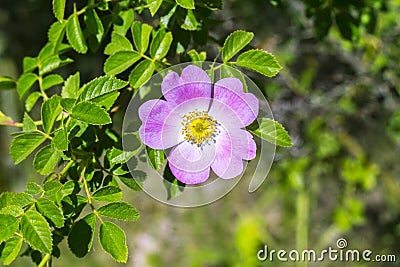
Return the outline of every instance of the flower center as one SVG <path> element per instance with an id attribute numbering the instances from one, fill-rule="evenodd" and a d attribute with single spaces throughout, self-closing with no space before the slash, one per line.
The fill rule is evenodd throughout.
<path id="1" fill-rule="evenodd" d="M 215 138 L 219 132 L 217 126 L 219 125 L 217 121 L 213 119 L 210 115 L 208 115 L 207 111 L 199 111 L 196 109 L 182 116 L 182 128 L 181 132 L 185 140 L 189 141 L 189 142 L 198 146 L 199 147 L 209 143 L 211 141 L 215 141 Z"/>

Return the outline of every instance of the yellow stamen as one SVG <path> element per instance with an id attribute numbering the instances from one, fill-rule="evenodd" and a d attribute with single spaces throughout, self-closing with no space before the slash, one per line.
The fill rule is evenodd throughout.
<path id="1" fill-rule="evenodd" d="M 186 140 L 193 144 L 197 145 L 199 147 L 209 143 L 211 141 L 215 141 L 214 137 L 215 138 L 218 133 L 218 122 L 208 115 L 207 111 L 199 111 L 196 109 L 188 113 L 183 116 L 182 126 L 183 126 L 181 131 L 184 138 Z"/>

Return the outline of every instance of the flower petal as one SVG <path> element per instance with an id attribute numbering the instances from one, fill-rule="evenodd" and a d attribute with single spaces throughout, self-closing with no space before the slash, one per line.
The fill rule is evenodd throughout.
<path id="1" fill-rule="evenodd" d="M 144 144 L 154 149 L 166 149 L 179 143 L 178 138 L 180 130 L 180 123 L 170 120 L 170 122 L 166 124 L 166 120 L 171 112 L 174 106 L 163 100 L 149 100 L 141 105 L 138 112 L 139 116 L 142 121 L 142 125 L 139 129 L 139 134 L 141 139 Z"/>
<path id="2" fill-rule="evenodd" d="M 202 183 L 208 179 L 209 178 L 210 168 L 207 168 L 201 171 L 197 172 L 190 172 L 182 170 L 179 169 L 175 167 L 170 163 L 169 162 L 169 166 L 173 174 L 177 179 L 178 180 L 186 184 L 198 184 Z"/>
<path id="3" fill-rule="evenodd" d="M 253 94 L 249 93 L 244 93 L 242 88 L 242 84 L 240 80 L 235 78 L 226 78 L 220 80 L 215 84 L 214 89 L 214 98 L 225 104 L 233 110 L 238 116 L 242 122 L 244 126 L 251 124 L 256 118 L 258 114 L 259 105 L 258 100 Z"/>
<path id="4" fill-rule="evenodd" d="M 196 145 L 192 144 L 187 141 L 183 141 L 177 146 L 173 148 L 167 157 L 170 164 L 181 170 L 188 172 L 198 172 L 210 167 L 215 157 L 215 144 L 213 143 L 206 145 L 203 147 L 197 147 Z"/>
<path id="5" fill-rule="evenodd" d="M 189 66 L 185 68 L 184 67 L 180 79 L 177 73 L 173 72 L 166 75 L 163 80 L 161 86 L 163 95 L 167 101 L 172 103 L 179 104 L 188 100 L 199 97 L 206 97 L 211 98 L 211 91 L 212 89 L 211 80 L 205 71 L 198 67 L 194 66 Z"/>

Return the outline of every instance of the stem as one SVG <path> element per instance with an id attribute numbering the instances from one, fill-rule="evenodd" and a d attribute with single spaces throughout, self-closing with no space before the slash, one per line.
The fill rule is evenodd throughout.
<path id="1" fill-rule="evenodd" d="M 42 95 L 45 102 L 48 98 L 48 97 L 44 90 L 43 91 L 42 81 L 43 83 L 43 79 L 40 75 L 38 79 L 40 92 Z"/>
<path id="2" fill-rule="evenodd" d="M 74 163 L 76 161 L 72 160 L 64 167 L 65 168 L 61 171 L 60 175 L 61 173 L 61 176 L 64 176 L 70 168 Z"/>
<path id="3" fill-rule="evenodd" d="M 46 254 L 45 256 L 39 264 L 38 267 L 44 267 L 46 263 L 50 260 L 51 256 L 50 254 Z"/>
<path id="4" fill-rule="evenodd" d="M 88 187 L 87 182 L 82 173 L 82 178 L 85 190 L 88 200 L 88 204 L 91 205 L 92 205 L 92 200 L 90 192 Z"/>

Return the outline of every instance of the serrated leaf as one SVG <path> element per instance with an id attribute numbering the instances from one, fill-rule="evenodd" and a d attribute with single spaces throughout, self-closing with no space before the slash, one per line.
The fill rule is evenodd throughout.
<path id="1" fill-rule="evenodd" d="M 50 133 L 52 130 L 55 122 L 57 118 L 61 113 L 62 112 L 62 108 L 60 104 L 60 97 L 56 95 L 49 99 L 48 99 L 43 103 L 41 112 L 42 116 L 43 128 L 46 133 Z"/>
<path id="2" fill-rule="evenodd" d="M 105 33 L 104 32 L 104 28 L 102 23 L 99 17 L 94 8 L 88 8 L 85 13 L 85 22 L 88 32 L 94 35 L 101 34 Z"/>
<path id="3" fill-rule="evenodd" d="M 79 53 L 85 54 L 87 52 L 88 48 L 84 37 L 76 10 L 74 10 L 74 13 L 69 17 L 66 28 L 66 32 L 67 38 L 73 49 Z"/>
<path id="4" fill-rule="evenodd" d="M 111 37 L 111 41 L 106 47 L 104 51 L 104 54 L 109 55 L 115 54 L 116 52 L 123 51 L 133 51 L 133 48 L 131 42 L 124 36 L 117 33 L 113 32 Z"/>
<path id="5" fill-rule="evenodd" d="M 116 202 L 120 201 L 122 197 L 122 193 L 120 188 L 113 186 L 107 186 L 99 189 L 92 195 L 92 198 L 99 201 L 110 202 Z"/>
<path id="6" fill-rule="evenodd" d="M 81 102 L 73 107 L 72 112 L 70 116 L 75 119 L 94 125 L 103 125 L 111 123 L 112 121 L 107 111 L 93 103 L 89 102 Z"/>
<path id="7" fill-rule="evenodd" d="M 32 203 L 35 199 L 30 195 L 26 193 L 22 192 L 18 193 L 8 192 L 3 192 L 0 196 L 0 208 L 3 208 L 12 205 L 16 205 L 22 208 Z"/>
<path id="8" fill-rule="evenodd" d="M 17 88 L 17 83 L 12 78 L 8 77 L 0 76 L 0 90 L 12 90 Z"/>
<path id="9" fill-rule="evenodd" d="M 152 61 L 146 60 L 144 60 L 138 64 L 132 71 L 129 76 L 129 80 L 130 84 L 134 89 L 138 89 L 139 88 L 147 82 L 152 76 L 155 70 L 155 63 Z"/>
<path id="10" fill-rule="evenodd" d="M 46 175 L 51 173 L 61 158 L 62 152 L 54 149 L 51 145 L 50 145 L 43 147 L 36 155 L 34 159 L 34 166 L 37 172 L 38 172 L 43 175 Z"/>
<path id="11" fill-rule="evenodd" d="M 194 12 L 190 9 L 189 8 L 186 12 L 186 14 L 185 19 L 184 19 L 182 24 L 180 25 L 182 29 L 190 31 L 195 31 L 198 29 L 199 23 L 196 18 Z"/>
<path id="12" fill-rule="evenodd" d="M 68 236 L 68 243 L 69 247 L 74 254 L 76 256 L 80 258 L 86 256 L 91 249 L 94 235 L 95 225 L 96 218 L 94 213 L 90 213 L 80 220 L 74 223 Z"/>
<path id="13" fill-rule="evenodd" d="M 33 71 L 38 65 L 37 59 L 32 57 L 27 56 L 23 58 L 23 72 L 25 73 Z"/>
<path id="14" fill-rule="evenodd" d="M 48 39 L 50 43 L 54 46 L 54 52 L 56 52 L 58 47 L 60 46 L 65 35 L 66 25 L 67 24 L 63 22 L 55 21 L 51 26 L 48 32 Z"/>
<path id="15" fill-rule="evenodd" d="M 114 91 L 114 92 L 109 93 L 95 98 L 91 100 L 89 100 L 99 106 L 103 107 L 107 110 L 109 110 L 113 105 L 116 100 L 120 94 L 118 91 Z"/>
<path id="16" fill-rule="evenodd" d="M 122 19 L 122 23 L 118 22 L 118 24 L 116 23 L 112 24 L 114 25 L 114 32 L 115 32 L 121 35 L 125 36 L 127 32 L 131 26 L 134 20 L 134 11 L 133 9 L 129 9 L 124 11 L 119 12 L 119 18 Z"/>
<path id="17" fill-rule="evenodd" d="M 23 240 L 21 237 L 12 237 L 5 242 L 4 247 L 1 252 L 1 254 L 0 258 L 4 265 L 9 265 L 15 260 L 18 255 L 20 251 L 22 246 Z"/>
<path id="18" fill-rule="evenodd" d="M 6 214 L 0 214 L 0 242 L 1 244 L 4 240 L 5 241 L 12 236 L 13 236 L 14 232 L 18 230 L 18 220 L 13 216 Z"/>
<path id="19" fill-rule="evenodd" d="M 28 157 L 34 150 L 46 140 L 45 136 L 39 133 L 25 133 L 27 134 L 22 134 L 17 136 L 12 140 L 10 150 L 10 154 L 16 165 L 17 164 L 18 164 Z"/>
<path id="20" fill-rule="evenodd" d="M 261 138 L 271 143 L 275 144 L 279 146 L 288 147 L 293 146 L 293 145 L 292 141 L 288 133 L 280 123 L 271 119 L 263 118 L 260 124 L 259 128 L 251 132 Z"/>
<path id="21" fill-rule="evenodd" d="M 41 96 L 40 92 L 33 92 L 33 93 L 29 95 L 25 101 L 25 108 L 27 112 L 30 112 Z"/>
<path id="22" fill-rule="evenodd" d="M 186 9 L 193 9 L 195 8 L 194 1 L 195 0 L 176 0 L 176 3 L 182 7 Z"/>
<path id="23" fill-rule="evenodd" d="M 151 32 L 153 28 L 150 25 L 136 21 L 137 22 L 134 22 L 131 28 L 131 30 L 133 38 L 134 43 L 139 53 L 144 54 L 147 50 L 149 44 L 149 40 Z"/>
<path id="24" fill-rule="evenodd" d="M 261 50 L 250 50 L 245 52 L 238 57 L 236 62 L 232 62 L 239 66 L 252 70 L 256 71 L 266 76 L 271 77 L 275 76 L 282 68 L 277 61 L 273 55 L 265 51 Z"/>
<path id="25" fill-rule="evenodd" d="M 112 147 L 107 153 L 107 157 L 110 162 L 110 163 L 114 164 L 125 163 L 131 159 L 131 158 L 137 154 L 140 148 L 138 150 L 132 151 L 125 151 Z"/>
<path id="26" fill-rule="evenodd" d="M 27 113 L 24 113 L 23 122 L 23 131 L 26 132 L 32 132 L 36 130 L 37 130 L 37 128 L 34 121 L 32 119 Z"/>
<path id="27" fill-rule="evenodd" d="M 124 184 L 131 189 L 136 191 L 140 191 L 141 189 L 141 182 L 145 180 L 146 176 L 146 173 L 142 171 L 132 171 L 131 173 L 132 177 L 127 177 L 119 176 L 120 181 Z"/>
<path id="28" fill-rule="evenodd" d="M 127 203 L 123 202 L 118 202 L 120 203 L 111 203 L 104 206 L 100 207 L 98 211 L 100 215 L 108 217 L 114 219 L 126 221 L 134 221 L 138 219 L 139 218 L 139 214 L 135 208 Z"/>
<path id="29" fill-rule="evenodd" d="M 7 206 L 1 209 L 0 208 L 0 213 L 10 215 L 17 218 L 18 217 L 22 215 L 24 211 L 20 206 L 16 205 L 7 205 Z"/>
<path id="30" fill-rule="evenodd" d="M 150 11 L 152 17 L 154 17 L 154 16 L 159 9 L 163 1 L 164 0 L 147 0 L 148 7 Z"/>
<path id="31" fill-rule="evenodd" d="M 222 48 L 222 59 L 225 64 L 228 60 L 229 60 L 234 56 L 247 45 L 250 43 L 254 36 L 255 35 L 251 32 L 247 32 L 240 30 L 239 30 L 230 34 L 226 39 Z"/>
<path id="32" fill-rule="evenodd" d="M 68 77 L 64 84 L 64 87 L 62 88 L 61 95 L 64 98 L 77 98 L 78 96 L 79 87 L 80 83 L 80 74 L 81 73 L 77 72 L 76 73 Z"/>
<path id="33" fill-rule="evenodd" d="M 52 140 L 52 145 L 55 149 L 60 151 L 64 151 L 68 150 L 68 139 L 67 135 L 66 130 L 65 128 L 61 128 L 60 130 L 56 131 Z"/>
<path id="34" fill-rule="evenodd" d="M 163 165 L 165 158 L 164 151 L 162 150 L 156 150 L 149 147 L 146 147 L 147 154 L 149 161 L 151 165 L 155 170 L 160 170 Z"/>
<path id="35" fill-rule="evenodd" d="M 62 98 L 60 102 L 60 106 L 61 105 L 63 109 L 69 113 L 73 112 L 72 111 L 73 106 L 74 107 L 77 100 L 72 98 Z"/>
<path id="36" fill-rule="evenodd" d="M 52 239 L 49 225 L 43 216 L 37 212 L 33 210 L 29 210 L 22 216 L 20 224 L 21 228 L 21 233 L 25 241 L 29 243 L 31 247 L 44 253 L 51 253 L 52 249 Z"/>
<path id="37" fill-rule="evenodd" d="M 73 62 L 73 60 L 69 58 L 63 59 L 60 58 L 59 55 L 55 55 L 42 60 L 44 61 L 40 63 L 39 68 L 39 75 L 43 76 L 44 75 L 57 69 L 68 64 Z"/>
<path id="38" fill-rule="evenodd" d="M 126 237 L 124 231 L 117 226 L 113 223 L 109 222 L 103 222 L 100 227 L 99 240 L 102 247 L 104 251 L 111 255 L 111 256 L 115 261 L 120 262 L 126 263 L 128 258 L 128 248 L 126 242 Z"/>
<path id="39" fill-rule="evenodd" d="M 45 77 L 44 78 L 42 82 L 42 89 L 45 90 L 54 86 L 60 84 L 64 82 L 63 78 L 60 75 L 56 74 L 52 74 Z"/>
<path id="40" fill-rule="evenodd" d="M 84 101 L 87 101 L 105 94 L 124 88 L 128 83 L 122 80 L 115 78 L 106 76 L 102 76 L 95 79 L 84 85 L 84 89 L 81 96 Z"/>
<path id="41" fill-rule="evenodd" d="M 34 182 L 28 182 L 26 186 L 26 193 L 33 195 L 35 195 L 40 193 L 44 190 L 41 187 L 41 186 Z"/>
<path id="42" fill-rule="evenodd" d="M 75 184 L 79 185 L 78 184 L 78 183 L 72 180 L 71 180 L 67 182 L 63 185 L 62 190 L 63 194 L 66 195 L 71 195 L 75 190 Z"/>
<path id="43" fill-rule="evenodd" d="M 44 184 L 45 197 L 46 196 L 51 196 L 56 194 L 61 190 L 62 186 L 62 184 L 58 181 L 49 181 Z"/>
<path id="44" fill-rule="evenodd" d="M 53 12 L 55 17 L 60 21 L 62 21 L 64 17 L 65 8 L 66 0 L 53 0 Z"/>
<path id="45" fill-rule="evenodd" d="M 64 218 L 61 209 L 53 202 L 47 199 L 43 198 L 39 198 L 36 203 L 36 207 L 39 212 L 45 217 L 51 221 L 58 228 L 60 228 L 64 226 Z"/>
<path id="46" fill-rule="evenodd" d="M 153 58 L 158 60 L 164 58 L 167 54 L 173 40 L 173 37 L 171 32 L 165 33 L 165 31 L 161 30 L 160 29 L 152 41 L 150 47 L 150 56 Z"/>
<path id="47" fill-rule="evenodd" d="M 32 73 L 23 73 L 19 78 L 17 82 L 17 91 L 21 99 L 25 95 L 33 85 L 38 79 L 38 77 L 36 74 Z"/>
<path id="48" fill-rule="evenodd" d="M 132 51 L 119 51 L 109 57 L 106 61 L 104 65 L 104 72 L 109 75 L 116 75 L 124 71 L 128 68 L 130 67 L 142 57 L 137 53 Z"/>

